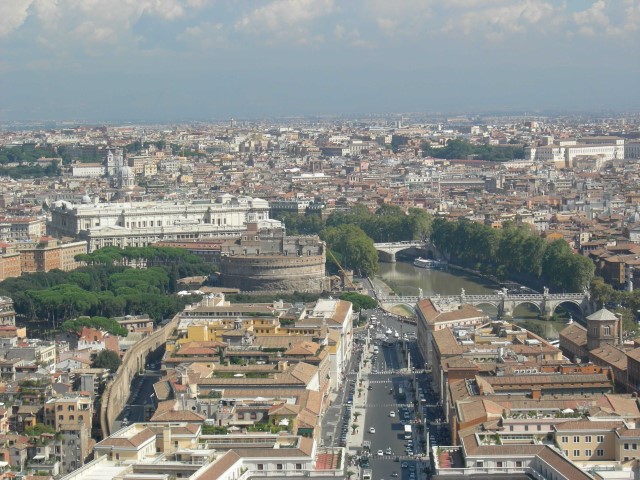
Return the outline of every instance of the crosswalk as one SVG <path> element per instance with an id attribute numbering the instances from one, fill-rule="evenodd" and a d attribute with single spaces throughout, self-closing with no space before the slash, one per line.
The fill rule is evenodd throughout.
<path id="1" fill-rule="evenodd" d="M 419 456 L 397 455 L 385 455 L 387 454 L 380 456 L 374 454 L 370 457 L 374 460 L 395 460 L 397 457 L 399 461 L 414 461 L 419 460 Z"/>
<path id="2" fill-rule="evenodd" d="M 393 408 L 412 407 L 412 405 L 411 404 L 403 403 L 382 403 L 378 404 L 378 403 L 373 404 L 369 403 L 367 403 L 363 406 L 366 408 L 382 407 L 389 408 L 389 407 Z M 363 405 L 358 404 L 358 407 L 361 407 Z M 347 403 L 343 405 L 347 406 Z"/>

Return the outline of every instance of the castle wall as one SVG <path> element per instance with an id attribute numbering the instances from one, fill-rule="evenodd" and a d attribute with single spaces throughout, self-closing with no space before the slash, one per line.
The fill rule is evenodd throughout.
<path id="1" fill-rule="evenodd" d="M 238 288 L 243 291 L 267 290 L 272 291 L 291 291 L 319 293 L 323 291 L 325 272 L 325 257 L 324 252 L 320 255 L 296 256 L 277 255 L 253 256 L 224 256 L 220 258 L 221 281 L 224 287 L 233 288 Z"/>

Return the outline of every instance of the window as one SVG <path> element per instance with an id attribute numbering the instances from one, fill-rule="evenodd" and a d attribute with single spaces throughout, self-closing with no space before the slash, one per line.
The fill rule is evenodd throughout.
<path id="1" fill-rule="evenodd" d="M 596 452 L 596 456 L 602 457 L 603 455 L 604 457 L 604 450 L 602 449 L 597 449 Z"/>
<path id="2" fill-rule="evenodd" d="M 568 450 L 563 450 L 564 455 L 568 457 L 569 455 L 569 454 Z"/>
<path id="3" fill-rule="evenodd" d="M 604 440 L 604 436 L 602 435 L 598 435 L 597 438 L 597 442 L 603 442 Z"/>
<path id="4" fill-rule="evenodd" d="M 251 412 L 250 417 L 253 420 L 257 419 L 257 415 L 256 412 Z"/>
<path id="5" fill-rule="evenodd" d="M 525 425 L 524 428 L 525 431 L 528 431 L 529 430 L 529 426 L 527 425 Z"/>
<path id="6" fill-rule="evenodd" d="M 516 461 L 516 466 L 517 468 L 521 468 L 523 465 L 522 461 Z"/>
<path id="7" fill-rule="evenodd" d="M 277 470 L 283 470 L 283 464 L 277 464 L 276 467 Z"/>
<path id="8" fill-rule="evenodd" d="M 514 426 L 512 425 L 509 426 L 510 431 L 514 431 Z"/>
<path id="9" fill-rule="evenodd" d="M 580 455 L 580 450 L 576 449 L 573 452 L 574 457 L 579 457 Z"/>
<path id="10" fill-rule="evenodd" d="M 626 443 L 624 445 L 624 450 L 629 450 L 629 445 L 630 444 Z"/>
<path id="11" fill-rule="evenodd" d="M 503 463 L 502 461 L 498 461 L 497 460 L 496 465 L 498 468 L 502 468 L 503 467 Z"/>
<path id="12" fill-rule="evenodd" d="M 484 466 L 484 462 L 482 461 L 477 461 L 477 467 L 479 468 L 483 468 Z"/>
<path id="13" fill-rule="evenodd" d="M 537 431 L 541 431 L 542 427 L 541 429 L 541 425 L 537 425 Z"/>
<path id="14" fill-rule="evenodd" d="M 239 420 L 243 420 L 244 418 L 244 414 L 243 412 L 239 412 L 237 415 L 237 417 Z"/>
<path id="15" fill-rule="evenodd" d="M 632 445 L 632 449 L 635 450 L 637 450 L 637 443 L 633 443 Z"/>
<path id="16" fill-rule="evenodd" d="M 604 334 L 605 336 L 609 336 L 610 334 L 611 327 L 609 326 L 605 326 L 604 329 Z"/>
<path id="17" fill-rule="evenodd" d="M 302 470 L 302 464 L 298 463 L 297 463 L 295 468 L 297 469 L 295 470 Z"/>
<path id="18" fill-rule="evenodd" d="M 585 436 L 585 442 L 589 443 L 592 442 L 592 438 L 589 434 L 588 436 Z"/>
<path id="19" fill-rule="evenodd" d="M 258 463 L 257 468 L 259 471 L 263 471 L 264 469 L 264 464 L 259 464 Z"/>
<path id="20" fill-rule="evenodd" d="M 562 435 L 561 440 L 563 443 L 567 443 L 568 442 L 568 438 L 567 436 L 563 436 Z"/>
<path id="21" fill-rule="evenodd" d="M 579 443 L 580 441 L 580 437 L 578 436 L 574 436 L 573 438 L 573 442 L 575 443 Z"/>

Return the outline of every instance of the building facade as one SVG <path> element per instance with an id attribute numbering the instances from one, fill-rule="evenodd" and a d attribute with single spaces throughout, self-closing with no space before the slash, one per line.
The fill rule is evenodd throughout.
<path id="1" fill-rule="evenodd" d="M 57 236 L 70 236 L 87 240 L 89 253 L 105 246 L 130 247 L 138 247 L 164 240 L 176 240 L 193 239 L 222 236 L 239 236 L 245 229 L 247 223 L 261 221 L 269 219 L 269 204 L 265 200 L 244 196 L 234 196 L 226 194 L 217 197 L 214 201 L 208 200 L 184 202 L 147 202 L 72 204 L 64 201 L 56 202 L 51 209 L 52 218 L 48 226 L 50 234 Z"/>

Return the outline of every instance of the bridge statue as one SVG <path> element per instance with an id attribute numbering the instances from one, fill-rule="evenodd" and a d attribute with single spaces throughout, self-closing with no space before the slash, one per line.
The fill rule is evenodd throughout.
<path id="1" fill-rule="evenodd" d="M 549 288 L 545 286 L 543 288 L 543 296 L 546 297 L 549 295 Z"/>
<path id="2" fill-rule="evenodd" d="M 418 288 L 419 292 L 418 298 L 421 299 L 425 298 L 424 297 L 423 293 L 423 289 L 422 288 Z"/>

